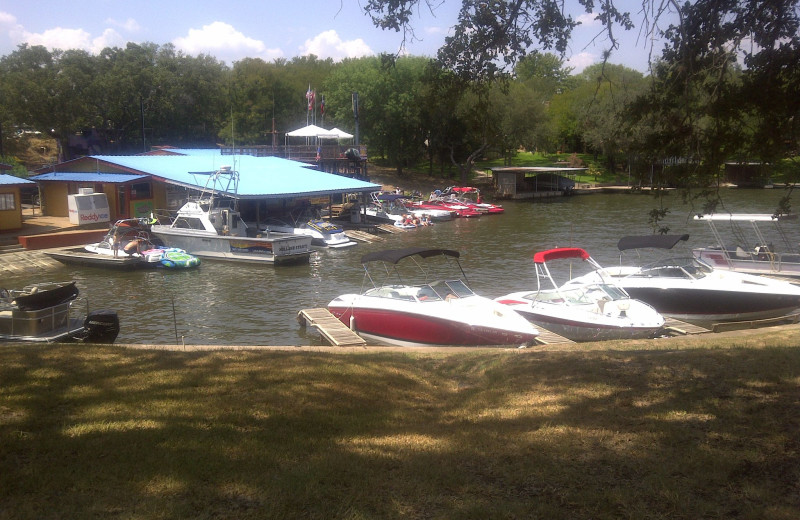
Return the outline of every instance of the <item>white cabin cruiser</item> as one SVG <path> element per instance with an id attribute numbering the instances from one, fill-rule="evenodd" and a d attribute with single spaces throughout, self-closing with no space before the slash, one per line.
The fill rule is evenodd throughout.
<path id="1" fill-rule="evenodd" d="M 271 264 L 287 264 L 308 262 L 311 251 L 310 246 L 313 237 L 288 233 L 266 232 L 261 234 L 255 229 L 248 228 L 237 209 L 234 188 L 234 198 L 223 198 L 218 194 L 216 189 L 204 190 L 199 199 L 186 202 L 169 224 L 152 224 L 151 233 L 163 241 L 167 246 L 179 248 L 189 251 L 196 256 L 219 260 Z M 226 167 L 212 174 L 210 181 L 215 185 L 221 177 L 227 177 L 235 185 L 239 174 Z"/>
<path id="2" fill-rule="evenodd" d="M 511 309 L 490 299 L 476 295 L 460 277 L 428 282 L 429 269 L 424 268 L 416 259 L 451 261 L 458 263 L 459 251 L 412 247 L 368 253 L 361 258 L 365 271 L 365 281 L 369 280 L 374 286 L 361 294 L 344 294 L 331 301 L 328 306 L 330 312 L 368 341 L 387 345 L 410 346 L 522 345 L 534 343 L 539 332 L 531 323 Z M 396 265 L 403 259 L 411 259 L 423 275 L 421 283 L 411 284 L 404 282 Z M 374 262 L 380 262 L 382 272 L 388 273 L 386 283 L 376 284 L 367 267 Z"/>
<path id="3" fill-rule="evenodd" d="M 509 306 L 536 325 L 574 341 L 589 341 L 651 338 L 658 335 L 665 323 L 664 317 L 650 305 L 630 297 L 625 290 L 609 281 L 573 279 L 559 286 L 555 281 L 547 265 L 548 260 L 574 259 L 585 261 L 592 270 L 603 269 L 585 250 L 578 248 L 559 248 L 535 253 L 534 262 L 537 278 L 537 289 L 511 293 L 494 300 Z"/>

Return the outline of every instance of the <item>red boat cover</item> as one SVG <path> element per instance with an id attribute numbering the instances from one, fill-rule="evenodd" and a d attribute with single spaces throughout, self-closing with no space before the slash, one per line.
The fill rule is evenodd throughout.
<path id="1" fill-rule="evenodd" d="M 542 264 L 549 260 L 573 258 L 579 258 L 585 260 L 589 259 L 590 255 L 584 250 L 580 248 L 558 248 L 535 253 L 533 258 L 535 263 Z"/>

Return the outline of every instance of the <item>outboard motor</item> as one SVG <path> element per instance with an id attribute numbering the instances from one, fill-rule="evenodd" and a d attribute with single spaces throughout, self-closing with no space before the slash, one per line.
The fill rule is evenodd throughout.
<path id="1" fill-rule="evenodd" d="M 117 313 L 111 310 L 97 310 L 89 313 L 84 321 L 84 336 L 81 341 L 88 343 L 93 343 L 110 344 L 114 342 L 120 330 L 119 319 Z"/>

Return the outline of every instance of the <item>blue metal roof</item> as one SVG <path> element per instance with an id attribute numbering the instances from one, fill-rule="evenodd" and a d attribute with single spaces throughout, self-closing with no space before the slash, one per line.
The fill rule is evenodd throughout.
<path id="1" fill-rule="evenodd" d="M 343 193 L 366 192 L 380 190 L 382 186 L 363 181 L 310 169 L 308 164 L 276 157 L 258 157 L 243 155 L 232 156 L 219 154 L 219 150 L 206 151 L 190 150 L 188 155 L 144 156 L 92 156 L 91 158 L 161 178 L 168 182 L 191 187 L 204 187 L 208 180 L 208 174 L 217 171 L 224 166 L 229 166 L 239 173 L 238 197 L 243 198 L 280 198 L 296 196 L 313 196 Z M 186 150 L 170 150 L 178 153 L 187 152 Z"/>
<path id="2" fill-rule="evenodd" d="M 147 178 L 147 175 L 86 172 L 50 172 L 37 175 L 30 178 L 35 181 L 56 181 L 79 182 L 108 183 L 122 183 L 140 179 Z"/>
<path id="3" fill-rule="evenodd" d="M 22 178 L 6 174 L 0 174 L 0 185 L 8 185 L 31 184 L 35 184 L 35 182 Z"/>

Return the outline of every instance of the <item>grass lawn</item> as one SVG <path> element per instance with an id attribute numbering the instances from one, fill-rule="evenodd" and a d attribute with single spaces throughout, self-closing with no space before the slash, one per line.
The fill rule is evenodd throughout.
<path id="1" fill-rule="evenodd" d="M 455 519 L 522 518 L 619 519 L 687 518 L 797 519 L 800 509 L 800 327 L 792 326 L 745 336 L 713 335 L 662 340 L 589 344 L 560 348 L 447 350 L 325 349 L 170 351 L 84 345 L 0 346 L 0 519 L 71 519 L 284 518 L 357 519 L 426 518 Z"/>

